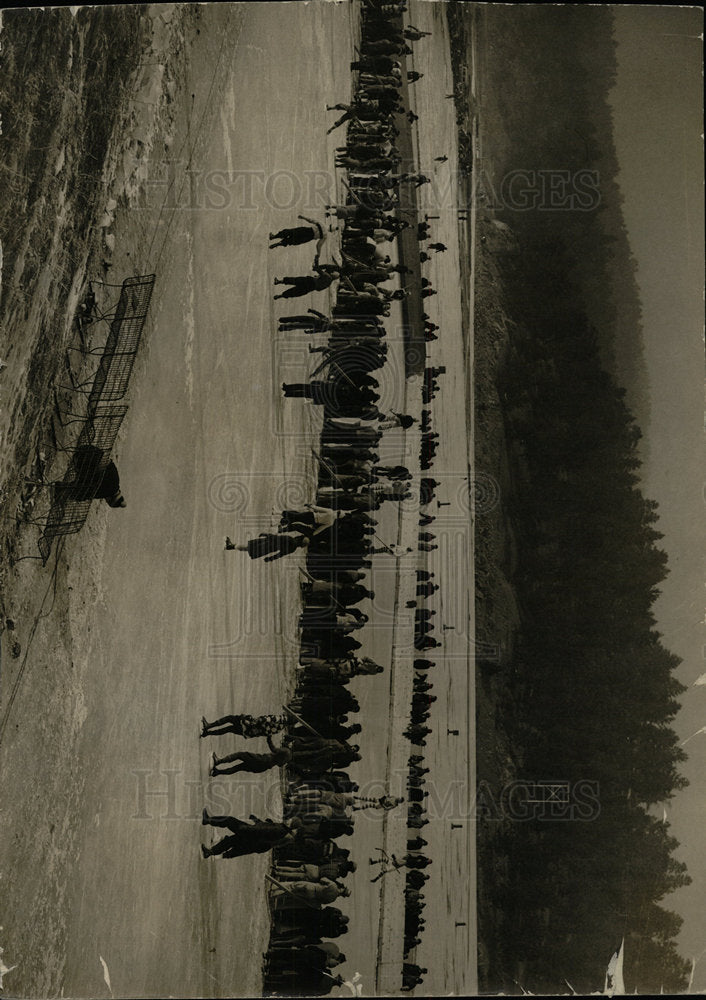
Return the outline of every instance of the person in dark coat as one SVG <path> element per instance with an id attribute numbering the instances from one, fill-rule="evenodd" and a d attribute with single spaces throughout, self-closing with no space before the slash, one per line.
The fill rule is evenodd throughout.
<path id="1" fill-rule="evenodd" d="M 331 328 L 331 320 L 323 314 L 313 315 L 314 310 L 309 310 L 307 314 L 301 315 L 283 316 L 279 318 L 279 326 L 280 332 L 300 330 L 309 334 L 328 332 Z"/>
<path id="2" fill-rule="evenodd" d="M 297 217 L 303 221 L 311 224 L 307 226 L 299 226 L 291 228 L 286 228 L 275 234 L 270 233 L 269 237 L 271 241 L 278 240 L 270 248 L 295 246 L 304 244 L 315 239 L 320 240 L 324 238 L 324 233 L 321 225 L 317 221 L 301 216 Z"/>
<path id="3" fill-rule="evenodd" d="M 314 773 L 322 773 L 333 767 L 343 767 L 360 760 L 361 756 L 357 749 L 347 748 L 339 751 L 302 751 L 293 753 L 292 765 L 298 771 L 305 774 Z"/>
<path id="4" fill-rule="evenodd" d="M 300 661 L 302 665 L 301 671 L 305 671 L 305 675 L 313 680 L 336 680 L 345 681 L 354 676 L 379 674 L 383 672 L 383 666 L 378 664 L 366 657 L 361 659 L 353 658 L 345 660 L 327 660 L 311 657 L 302 657 Z"/>
<path id="5" fill-rule="evenodd" d="M 329 846 L 323 839 L 305 834 L 302 830 L 297 830 L 296 839 L 281 850 L 277 849 L 276 856 L 278 864 L 318 864 L 329 857 L 326 852 Z"/>
<path id="6" fill-rule="evenodd" d="M 373 600 L 375 596 L 374 592 L 360 584 L 354 584 L 342 582 L 338 583 L 331 581 L 318 581 L 303 587 L 308 600 L 318 603 L 329 603 L 332 595 L 337 603 L 346 606 L 352 606 L 365 599 Z"/>
<path id="7" fill-rule="evenodd" d="M 312 725 L 319 716 L 335 716 L 359 711 L 359 702 L 347 689 L 340 686 L 324 685 L 320 687 L 308 685 L 307 692 L 301 698 L 294 701 L 292 707 L 308 721 L 312 720 Z M 306 749 L 313 749 L 309 745 Z M 314 690 L 320 692 L 315 694 Z"/>
<path id="8" fill-rule="evenodd" d="M 402 988 L 405 992 L 410 991 L 423 982 L 423 975 L 429 971 L 425 968 L 421 968 L 417 965 L 408 963 L 403 963 L 403 986 Z"/>
<path id="9" fill-rule="evenodd" d="M 404 734 L 411 742 L 424 746 L 425 744 L 424 737 L 432 732 L 430 728 L 415 724 L 410 724 L 405 731 Z"/>
<path id="10" fill-rule="evenodd" d="M 308 971 L 313 969 L 324 970 L 327 966 L 325 953 L 313 951 L 313 946 L 308 945 L 300 948 L 288 947 L 281 946 L 272 948 L 268 957 L 267 972 L 268 981 L 277 976 L 282 977 L 283 982 L 288 975 L 294 976 L 300 968 Z M 295 986 L 299 983 L 295 982 Z"/>
<path id="11" fill-rule="evenodd" d="M 341 377 L 328 380 L 313 379 L 306 383 L 282 383 L 283 394 L 289 398 L 309 398 L 314 404 L 328 406 L 331 415 L 345 415 L 344 409 L 352 405 L 358 407 L 362 404 L 372 405 L 379 397 L 375 392 L 361 392 L 360 387 Z"/>
<path id="12" fill-rule="evenodd" d="M 276 534 L 263 532 L 257 538 L 249 540 L 246 544 L 234 544 L 227 536 L 226 541 L 226 550 L 235 550 L 247 552 L 252 560 L 266 556 L 265 563 L 278 559 L 307 545 L 309 540 L 302 532 L 290 532 L 281 532 Z"/>
<path id="13" fill-rule="evenodd" d="M 422 888 L 429 877 L 424 871 L 414 869 L 407 872 L 406 879 L 406 884 L 412 888 L 418 890 Z M 423 838 L 418 838 L 419 840 L 423 840 Z"/>
<path id="14" fill-rule="evenodd" d="M 332 840 L 342 836 L 352 836 L 354 832 L 354 824 L 350 819 L 343 817 L 333 817 L 330 819 L 323 819 L 320 821 L 319 828 L 320 835 L 326 839 Z"/>
<path id="15" fill-rule="evenodd" d="M 305 737 L 297 737 L 291 740 L 291 748 L 296 753 L 302 753 L 311 752 L 322 753 L 343 752 L 352 748 L 345 744 L 335 740 L 320 737 L 310 734 Z M 356 752 L 359 748 L 355 746 Z"/>
<path id="16" fill-rule="evenodd" d="M 433 860 L 421 855 L 407 854 L 405 857 L 404 862 L 407 868 L 419 870 L 428 867 L 432 862 Z"/>
<path id="17" fill-rule="evenodd" d="M 243 736 L 249 738 L 268 736 L 280 732 L 286 727 L 288 719 L 287 713 L 277 715 L 271 714 L 259 716 L 253 716 L 249 714 L 227 715 L 210 723 L 202 716 L 202 728 L 201 737 L 231 734 Z"/>
<path id="18" fill-rule="evenodd" d="M 356 640 L 349 635 L 342 635 L 336 631 L 332 630 L 325 633 L 319 633 L 315 642 L 310 645 L 316 646 L 316 655 L 325 658 L 347 658 L 357 650 L 361 648 L 361 643 Z"/>
<path id="19" fill-rule="evenodd" d="M 236 818 L 227 816 L 211 817 L 204 808 L 202 819 L 202 825 L 209 825 L 230 830 L 232 835 L 225 837 L 211 848 L 201 845 L 203 859 L 218 855 L 228 858 L 237 857 L 253 853 L 265 853 L 275 846 L 283 846 L 294 841 L 295 835 L 288 824 L 270 820 L 262 821 L 251 815 L 252 823 L 246 823 Z"/>
<path id="20" fill-rule="evenodd" d="M 431 648 L 441 647 L 442 643 L 426 635 L 424 636 L 415 636 L 415 649 L 422 651 Z"/>
<path id="21" fill-rule="evenodd" d="M 347 715 L 342 715 L 331 718 L 321 717 L 316 719 L 317 730 L 323 737 L 337 740 L 343 742 L 349 742 L 350 739 L 362 732 L 362 728 L 359 724 L 345 725 L 344 723 L 347 719 Z M 296 726 L 289 731 L 295 737 L 306 734 L 307 730 L 302 726 Z"/>
<path id="22" fill-rule="evenodd" d="M 119 474 L 112 460 L 103 465 L 105 453 L 102 449 L 92 445 L 86 445 L 77 449 L 72 459 L 69 472 L 72 477 L 70 481 L 55 484 L 55 493 L 58 499 L 65 499 L 69 501 L 83 502 L 96 499 L 104 499 L 112 508 L 127 507 L 120 490 Z"/>
<path id="23" fill-rule="evenodd" d="M 318 273 L 314 275 L 283 277 L 283 279 L 274 279 L 274 284 L 286 284 L 291 286 L 282 293 L 275 295 L 274 299 L 294 297 L 302 296 L 314 291 L 323 290 L 327 289 L 340 275 L 337 271 L 333 271 L 330 273 Z"/>
<path id="24" fill-rule="evenodd" d="M 291 973 L 296 974 L 296 970 L 300 968 L 324 970 L 333 968 L 345 962 L 346 957 L 334 943 L 330 942 L 326 945 L 318 945 L 312 944 L 299 948 L 276 946 L 271 949 L 268 971 L 268 976 L 274 972 L 286 974 Z"/>
<path id="25" fill-rule="evenodd" d="M 399 465 L 394 466 L 378 465 L 375 470 L 377 474 L 393 480 L 406 480 L 411 479 L 411 475 L 409 471 L 405 466 Z"/>
<path id="26" fill-rule="evenodd" d="M 343 976 L 339 975 L 332 977 L 328 973 L 310 967 L 291 970 L 289 974 L 275 973 L 272 977 L 268 977 L 268 982 L 273 983 L 289 997 L 315 997 L 327 995 L 336 986 L 341 986 L 344 982 Z"/>
<path id="27" fill-rule="evenodd" d="M 306 929 L 314 930 L 319 938 L 333 938 L 338 937 L 348 932 L 349 917 L 343 914 L 340 909 L 334 906 L 327 906 L 318 911 L 310 907 L 303 906 L 286 910 L 282 920 L 293 920 L 296 926 L 301 926 Z"/>
<path id="28" fill-rule="evenodd" d="M 262 773 L 272 768 L 283 766 L 291 761 L 291 751 L 286 748 L 278 748 L 273 744 L 272 739 L 268 735 L 267 742 L 270 749 L 270 753 L 254 753 L 246 751 L 239 751 L 220 758 L 213 754 L 212 765 L 210 771 L 211 776 L 239 773 L 243 772 L 254 773 Z M 232 767 L 222 766 L 232 763 L 236 765 Z"/>

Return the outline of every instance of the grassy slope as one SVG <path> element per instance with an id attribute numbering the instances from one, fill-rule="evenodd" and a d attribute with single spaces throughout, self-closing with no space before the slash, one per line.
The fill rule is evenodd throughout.
<path id="1" fill-rule="evenodd" d="M 2 59 L 3 91 L 0 107 L 3 126 L 0 167 L 5 196 L 0 204 L 0 235 L 4 256 L 0 305 L 0 356 L 9 364 L 2 382 L 7 432 L 3 445 L 4 480 L 1 552 L 11 556 L 15 532 L 10 514 L 16 510 L 20 494 L 20 474 L 27 470 L 37 448 L 46 446 L 51 402 L 45 389 L 61 374 L 78 287 L 82 284 L 89 259 L 100 251 L 97 216 L 104 207 L 106 163 L 113 143 L 127 115 L 130 79 L 139 64 L 146 36 L 144 14 L 138 6 L 83 9 L 73 18 L 68 9 L 4 11 Z"/>

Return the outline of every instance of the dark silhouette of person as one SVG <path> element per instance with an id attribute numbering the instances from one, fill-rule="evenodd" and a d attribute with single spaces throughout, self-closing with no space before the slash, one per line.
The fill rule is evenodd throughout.
<path id="1" fill-rule="evenodd" d="M 271 241 L 280 240 L 272 244 L 271 249 L 278 247 L 285 247 L 301 245 L 316 239 L 317 240 L 323 239 L 324 233 L 321 225 L 317 221 L 301 216 L 297 217 L 303 221 L 311 223 L 307 226 L 300 226 L 282 229 L 276 234 L 270 233 L 269 237 Z"/>
<path id="2" fill-rule="evenodd" d="M 218 758 L 214 753 L 210 772 L 211 776 L 245 772 L 254 773 L 262 773 L 272 768 L 284 765 L 291 762 L 292 756 L 290 749 L 276 747 L 268 735 L 267 742 L 271 753 L 255 753 L 247 751 L 240 751 Z M 222 766 L 235 763 L 233 767 Z"/>
<path id="3" fill-rule="evenodd" d="M 225 837 L 211 848 L 201 845 L 203 859 L 218 855 L 227 858 L 237 857 L 253 853 L 265 853 L 275 846 L 282 846 L 294 840 L 294 833 L 288 824 L 269 820 L 263 821 L 251 815 L 252 823 L 247 823 L 233 817 L 225 816 L 211 817 L 204 808 L 202 816 L 202 825 L 209 825 L 230 830 L 232 835 Z"/>
<path id="4" fill-rule="evenodd" d="M 55 484 L 56 498 L 79 502 L 97 499 L 105 499 L 109 506 L 116 508 L 126 507 L 126 502 L 121 494 L 119 476 L 116 466 L 111 460 L 103 466 L 104 450 L 93 445 L 84 445 L 76 450 L 70 465 L 70 474 L 73 478 L 69 481 Z"/>

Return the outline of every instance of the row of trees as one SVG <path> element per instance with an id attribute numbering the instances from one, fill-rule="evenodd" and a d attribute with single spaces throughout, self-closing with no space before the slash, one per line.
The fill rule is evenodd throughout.
<path id="1" fill-rule="evenodd" d="M 518 7 L 497 6 L 484 11 L 481 23 L 486 25 L 488 59 L 482 81 L 481 128 L 488 127 L 492 185 L 497 194 L 507 179 L 519 171 L 525 176 L 564 177 L 569 194 L 590 188 L 591 196 L 555 201 L 547 184 L 531 210 L 519 208 L 504 198 L 497 200 L 498 215 L 518 234 L 523 251 L 557 291 L 566 277 L 565 263 L 569 262 L 576 303 L 594 326 L 604 365 L 627 390 L 629 405 L 645 431 L 649 422 L 648 388 L 641 333 L 641 308 L 635 277 L 636 268 L 623 218 L 623 196 L 617 181 L 620 166 L 615 149 L 610 92 L 617 78 L 612 14 L 609 7 L 572 5 L 561 7 L 537 4 Z M 486 127 L 484 110 L 487 103 L 499 117 L 508 142 L 496 143 L 490 122 Z"/>
<path id="2" fill-rule="evenodd" d="M 659 548 L 658 509 L 640 490 L 640 465 L 646 449 L 632 411 L 637 409 L 643 426 L 648 416 L 641 348 L 640 311 L 629 244 L 622 219 L 608 94 L 616 76 L 611 10 L 604 7 L 536 7 L 490 7 L 485 16 L 489 57 L 486 85 L 495 86 L 500 120 L 511 141 L 501 149 L 501 171 L 595 170 L 600 197 L 591 210 L 552 211 L 540 204 L 528 212 L 498 205 L 497 212 L 515 232 L 519 250 L 499 262 L 513 330 L 510 349 L 498 379 L 515 494 L 505 500 L 518 543 L 513 584 L 523 620 L 505 676 L 497 715 L 516 756 L 516 778 L 526 781 L 592 782 L 598 806 L 586 816 L 525 822 L 496 821 L 495 851 L 505 859 L 509 875 L 490 896 L 502 918 L 501 961 L 491 964 L 490 987 L 512 990 L 514 978 L 534 992 L 563 993 L 567 977 L 578 991 L 601 988 L 607 958 L 626 937 L 625 977 L 629 990 L 678 992 L 687 986 L 689 967 L 674 947 L 681 919 L 663 905 L 668 894 L 690 880 L 674 854 L 678 844 L 654 809 L 686 784 L 678 769 L 685 756 L 672 725 L 683 689 L 673 674 L 680 661 L 663 646 L 651 608 L 667 573 L 667 555 Z"/>
<path id="3" fill-rule="evenodd" d="M 529 950 L 532 987 L 557 988 L 556 977 L 562 968 L 576 988 L 595 989 L 601 962 L 625 933 L 630 937 L 627 971 L 644 987 L 674 989 L 685 985 L 688 966 L 676 956 L 673 939 L 681 921 L 658 903 L 688 880 L 683 866 L 673 859 L 676 842 L 665 824 L 651 816 L 650 807 L 667 801 L 685 783 L 678 770 L 685 755 L 671 726 L 683 688 L 673 675 L 680 661 L 662 645 L 651 608 L 667 571 L 665 553 L 658 548 L 657 506 L 642 496 L 639 488 L 638 433 L 621 393 L 601 367 L 600 353 L 587 322 L 574 317 L 561 336 L 540 327 L 516 341 L 502 380 L 509 442 L 521 448 L 523 457 L 515 472 L 516 493 L 510 509 L 518 540 L 518 564 L 514 582 L 524 621 L 514 651 L 505 720 L 509 738 L 519 753 L 518 778 L 594 782 L 600 811 L 588 821 L 547 823 L 530 831 L 512 828 L 506 844 L 514 865 L 508 909 L 524 919 L 509 924 L 525 928 L 525 938 L 516 937 L 513 951 Z M 548 913 L 541 949 L 537 949 L 536 927 L 527 914 Z"/>

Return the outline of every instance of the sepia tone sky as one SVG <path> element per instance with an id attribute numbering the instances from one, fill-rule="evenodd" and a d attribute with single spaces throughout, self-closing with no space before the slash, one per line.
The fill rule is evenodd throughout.
<path id="1" fill-rule="evenodd" d="M 644 493 L 659 502 L 662 545 L 669 555 L 670 572 L 655 610 L 665 645 L 683 659 L 677 675 L 687 687 L 675 726 L 683 741 L 706 724 L 706 686 L 693 687 L 694 680 L 706 670 L 706 571 L 706 466 L 704 444 L 704 263 L 702 51 L 703 13 L 697 8 L 629 6 L 615 6 L 618 76 L 611 95 L 626 226 L 638 268 L 637 279 L 642 303 L 645 353 L 651 396 L 650 456 L 644 474 Z M 687 863 L 694 884 L 665 899 L 662 905 L 679 912 L 685 922 L 679 941 L 679 952 L 686 958 L 703 956 L 696 967 L 692 992 L 706 992 L 706 734 L 699 734 L 686 744 L 691 759 L 682 767 L 691 784 L 666 807 L 670 831 L 682 844 L 678 857 Z"/>

